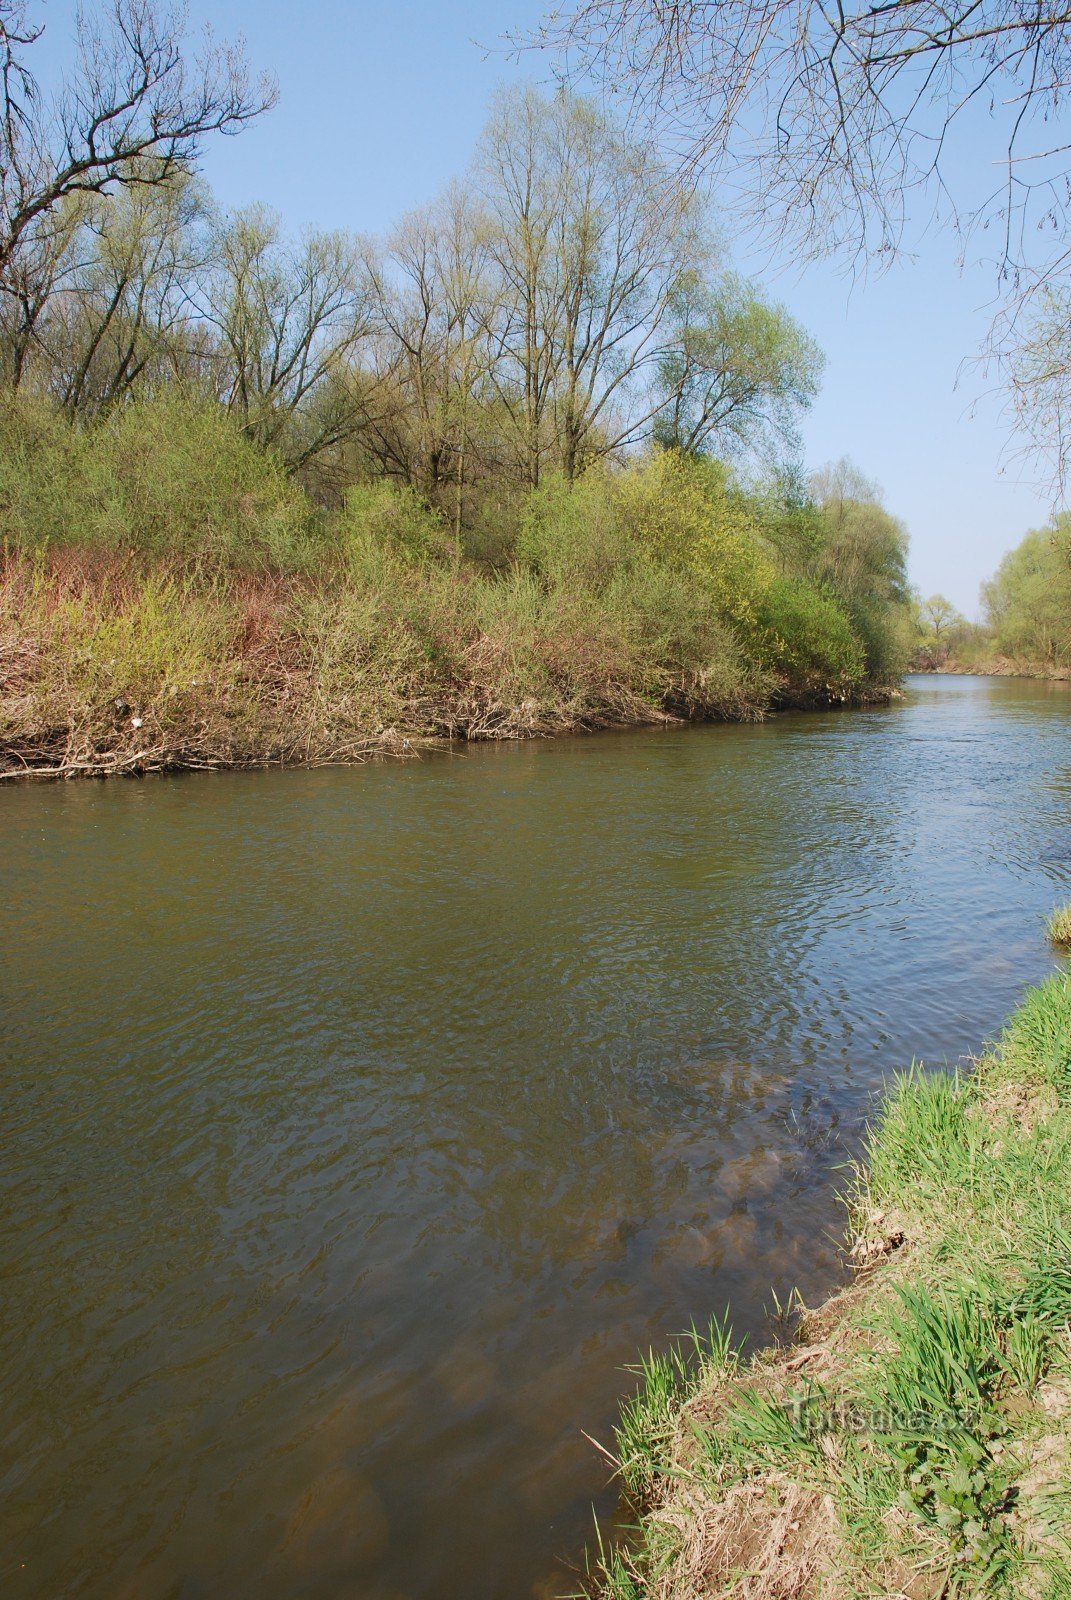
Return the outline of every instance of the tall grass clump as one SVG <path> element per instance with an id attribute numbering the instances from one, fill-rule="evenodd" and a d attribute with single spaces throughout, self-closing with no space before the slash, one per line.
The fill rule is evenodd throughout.
<path id="1" fill-rule="evenodd" d="M 1064 905 L 1054 909 L 1047 920 L 1046 929 L 1049 940 L 1061 950 L 1071 950 L 1071 905 Z"/>

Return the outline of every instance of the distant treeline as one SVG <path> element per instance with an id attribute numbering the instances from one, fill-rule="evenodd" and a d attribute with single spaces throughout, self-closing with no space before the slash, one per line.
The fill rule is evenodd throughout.
<path id="1" fill-rule="evenodd" d="M 969 623 L 942 594 L 915 603 L 916 625 L 915 664 L 924 668 L 997 669 L 1044 673 L 1071 670 L 1071 514 L 1061 512 L 1050 527 L 1029 530 L 1018 545 L 1006 554 L 993 578 L 982 585 L 983 623 Z"/>

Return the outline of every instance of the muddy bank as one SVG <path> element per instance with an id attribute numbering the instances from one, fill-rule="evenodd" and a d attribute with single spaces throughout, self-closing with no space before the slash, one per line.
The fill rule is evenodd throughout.
<path id="1" fill-rule="evenodd" d="M 120 711 L 114 738 L 88 740 L 75 724 L 59 725 L 0 744 L 0 780 L 60 780 L 145 775 L 170 771 L 206 771 L 279 766 L 317 766 L 360 763 L 376 759 L 412 759 L 456 741 L 516 740 L 590 734 L 603 730 L 681 725 L 690 722 L 758 722 L 770 715 L 888 704 L 902 695 L 898 689 L 879 687 L 850 693 L 779 692 L 767 702 L 724 711 L 683 712 L 674 696 L 662 706 L 635 703 L 575 715 L 565 706 L 557 714 L 537 713 L 527 706 L 485 708 L 485 714 L 473 721 L 471 704 L 439 706 L 434 719 L 444 730 L 428 732 L 423 718 L 406 725 L 338 740 L 311 732 L 299 716 L 288 723 L 285 705 L 267 708 L 260 738 L 235 740 L 223 717 L 197 717 L 186 729 L 148 726 L 143 716 L 137 729 L 123 727 Z"/>
<path id="2" fill-rule="evenodd" d="M 196 717 L 187 728 L 151 726 L 141 717 L 138 729 L 124 727 L 118 718 L 114 739 L 88 740 L 75 724 L 59 725 L 0 744 L 0 780 L 60 780 L 145 775 L 170 771 L 206 771 L 279 766 L 319 766 L 360 763 L 377 759 L 412 759 L 455 742 L 528 739 L 580 735 L 615 729 L 681 725 L 690 722 L 756 722 L 776 714 L 889 704 L 901 694 L 897 689 L 877 688 L 847 694 L 779 693 L 765 705 L 751 705 L 724 712 L 682 713 L 674 697 L 664 705 L 621 705 L 577 715 L 564 706 L 557 714 L 535 713 L 528 706 L 486 708 L 486 715 L 473 722 L 471 705 L 439 706 L 434 719 L 444 731 L 426 732 L 427 723 L 418 717 L 406 725 L 339 740 L 311 733 L 300 716 L 288 723 L 285 706 L 267 707 L 260 738 L 235 740 L 223 717 Z"/>
<path id="3" fill-rule="evenodd" d="M 925 661 L 913 663 L 910 670 L 914 673 L 936 676 L 942 675 L 1020 678 L 1060 682 L 1071 681 L 1071 668 L 1028 662 L 1002 657 L 997 657 L 983 662 L 959 662 L 951 658 L 936 666 Z"/>

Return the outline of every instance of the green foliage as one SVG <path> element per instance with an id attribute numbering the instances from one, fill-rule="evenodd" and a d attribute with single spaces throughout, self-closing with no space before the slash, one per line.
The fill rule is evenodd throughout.
<path id="1" fill-rule="evenodd" d="M 312 507 L 276 461 L 250 444 L 221 411 L 172 395 L 119 408 L 95 425 L 73 423 L 47 404 L 12 400 L 0 407 L 0 534 L 9 545 L 27 552 L 68 546 L 106 552 L 132 551 L 179 561 L 201 558 L 238 566 L 296 569 L 316 561 L 321 544 Z"/>
<path id="2" fill-rule="evenodd" d="M 757 607 L 756 621 L 761 634 L 761 652 L 786 675 L 791 683 L 805 691 L 829 690 L 835 692 L 849 690 L 866 677 L 867 659 L 864 644 L 854 632 L 848 617 L 835 596 L 806 578 L 776 578 L 770 583 Z"/>
<path id="3" fill-rule="evenodd" d="M 620 574 L 629 572 L 642 562 L 642 555 L 630 537 L 615 501 L 615 487 L 612 475 L 604 468 L 596 468 L 572 485 L 560 474 L 547 474 L 527 499 L 515 551 L 517 558 L 551 584 L 579 583 L 597 590 L 605 588 Z"/>
<path id="4" fill-rule="evenodd" d="M 1027 533 L 1019 545 L 1005 556 L 992 580 L 983 585 L 982 595 L 996 650 L 1015 659 L 1050 666 L 1071 666 L 1071 517 L 1061 513 L 1052 529 L 1036 529 Z"/>
<path id="5" fill-rule="evenodd" d="M 444 560 L 453 549 L 440 515 L 426 504 L 413 489 L 380 482 L 356 485 L 346 492 L 343 508 L 335 523 L 335 532 L 349 557 L 359 563 L 373 563 L 384 552 L 408 565 Z"/>
<path id="6" fill-rule="evenodd" d="M 905 671 L 913 641 L 911 595 L 906 572 L 907 536 L 903 525 L 882 507 L 880 490 L 863 478 L 849 462 L 843 460 L 815 476 L 810 487 L 826 523 L 826 540 L 817 564 L 819 574 L 834 588 L 864 649 L 867 675 L 877 681 L 893 682 Z"/>
<path id="7" fill-rule="evenodd" d="M 757 541 L 755 517 L 744 496 L 734 488 L 725 465 L 714 460 L 689 458 L 677 450 L 655 452 L 615 481 L 615 497 L 622 523 L 632 539 L 654 560 L 687 571 L 703 584 L 718 611 L 733 622 L 749 624 L 755 621 L 755 603 L 772 574 Z"/>
<path id="8" fill-rule="evenodd" d="M 721 463 L 672 452 L 653 453 L 624 468 L 593 467 L 577 481 L 546 473 L 535 491 L 509 490 L 489 504 L 483 558 L 474 556 L 472 524 L 460 534 L 415 488 L 382 480 L 351 485 L 335 512 L 317 511 L 274 456 L 256 447 L 219 407 L 170 393 L 73 422 L 58 408 L 23 399 L 0 407 L 0 540 L 11 564 L 10 649 L 30 663 L 27 693 L 9 691 L 5 741 L 85 766 L 144 758 L 150 765 L 182 760 L 181 706 L 202 735 L 197 761 L 229 761 L 295 749 L 310 757 L 357 750 L 391 734 L 499 737 L 661 716 L 755 718 L 777 698 L 854 694 L 868 681 L 868 651 L 833 580 L 812 575 L 825 550 L 823 514 L 772 489 L 750 492 Z M 214 617 L 197 672 L 152 663 L 172 614 L 177 648 L 189 617 Z M 148 706 L 161 698 L 151 756 L 108 708 L 115 698 Z M 226 686 L 210 708 L 174 698 L 184 677 Z"/>
<path id="9" fill-rule="evenodd" d="M 668 403 L 655 421 L 655 439 L 662 447 L 692 454 L 718 449 L 723 455 L 739 449 L 785 451 L 796 443 L 796 415 L 810 404 L 817 392 L 824 359 L 815 343 L 781 305 L 771 302 L 757 286 L 728 271 L 709 283 L 694 269 L 682 274 L 672 294 L 670 347 L 660 361 L 659 376 Z"/>

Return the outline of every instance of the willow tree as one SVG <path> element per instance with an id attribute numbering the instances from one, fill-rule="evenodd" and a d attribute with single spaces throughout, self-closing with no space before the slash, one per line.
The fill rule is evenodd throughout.
<path id="1" fill-rule="evenodd" d="M 1005 555 L 994 577 L 981 587 L 987 622 L 998 650 L 1014 657 L 1055 666 L 1071 664 L 1071 518 L 1065 513 L 1055 519 L 1054 527 L 1030 530 L 1016 547 Z"/>
<path id="2" fill-rule="evenodd" d="M 108 196 L 78 196 L 67 202 L 74 216 L 47 302 L 35 331 L 39 383 L 70 413 L 100 410 L 136 390 L 152 388 L 169 379 L 192 377 L 199 340 L 190 292 L 190 284 L 204 259 L 208 201 L 198 182 L 181 173 L 166 184 L 129 188 Z"/>
<path id="3" fill-rule="evenodd" d="M 655 436 L 661 444 L 693 454 L 715 448 L 723 456 L 743 450 L 775 457 L 793 454 L 798 444 L 797 419 L 815 397 L 825 359 L 816 344 L 782 306 L 770 300 L 759 287 L 729 270 L 708 281 L 695 271 L 683 274 L 673 293 L 670 335 L 659 361 L 659 379 L 665 400 L 655 421 Z"/>
<path id="4" fill-rule="evenodd" d="M 989 349 L 1012 374 L 1017 404 L 1038 440 L 1055 448 L 1059 471 L 1067 469 L 1068 362 L 1066 277 L 1071 261 L 1071 146 L 1064 119 L 1071 76 L 1071 5 L 1037 0 L 857 0 L 832 6 L 808 0 L 575 0 L 550 18 L 536 41 L 557 51 L 564 73 L 599 82 L 630 108 L 643 133 L 660 141 L 688 177 L 719 179 L 722 196 L 734 197 L 740 219 L 762 238 L 801 257 L 839 253 L 853 263 L 891 260 L 903 246 L 908 219 L 920 202 L 931 205 L 980 249 L 995 256 L 1003 300 Z"/>
<path id="5" fill-rule="evenodd" d="M 397 395 L 397 405 L 385 407 L 375 429 L 384 468 L 400 475 L 430 502 L 441 500 L 443 486 L 452 485 L 454 531 L 460 531 L 467 481 L 474 470 L 471 458 L 480 436 L 475 417 L 489 366 L 490 253 L 487 221 L 474 195 L 456 183 L 430 206 L 408 214 L 391 232 L 384 248 L 369 251 L 367 267 L 379 333 L 380 393 Z"/>
<path id="6" fill-rule="evenodd" d="M 218 397 L 254 442 L 279 450 L 293 470 L 303 466 L 353 432 L 364 418 L 361 390 L 341 381 L 372 333 L 373 313 L 361 239 L 344 232 L 311 232 L 298 242 L 287 241 L 275 214 L 263 206 L 252 206 L 224 220 L 216 231 L 198 294 L 199 314 L 214 334 L 214 362 Z"/>
<path id="7" fill-rule="evenodd" d="M 589 461 L 617 450 L 649 429 L 660 404 L 644 383 L 654 368 L 682 273 L 701 265 L 706 249 L 694 201 L 648 148 L 624 137 L 614 122 L 584 100 L 562 93 L 549 100 L 530 89 L 501 96 L 482 141 L 476 170 L 489 222 L 489 250 L 496 276 L 491 378 L 521 450 L 526 478 L 534 486 L 548 457 L 571 481 Z"/>

